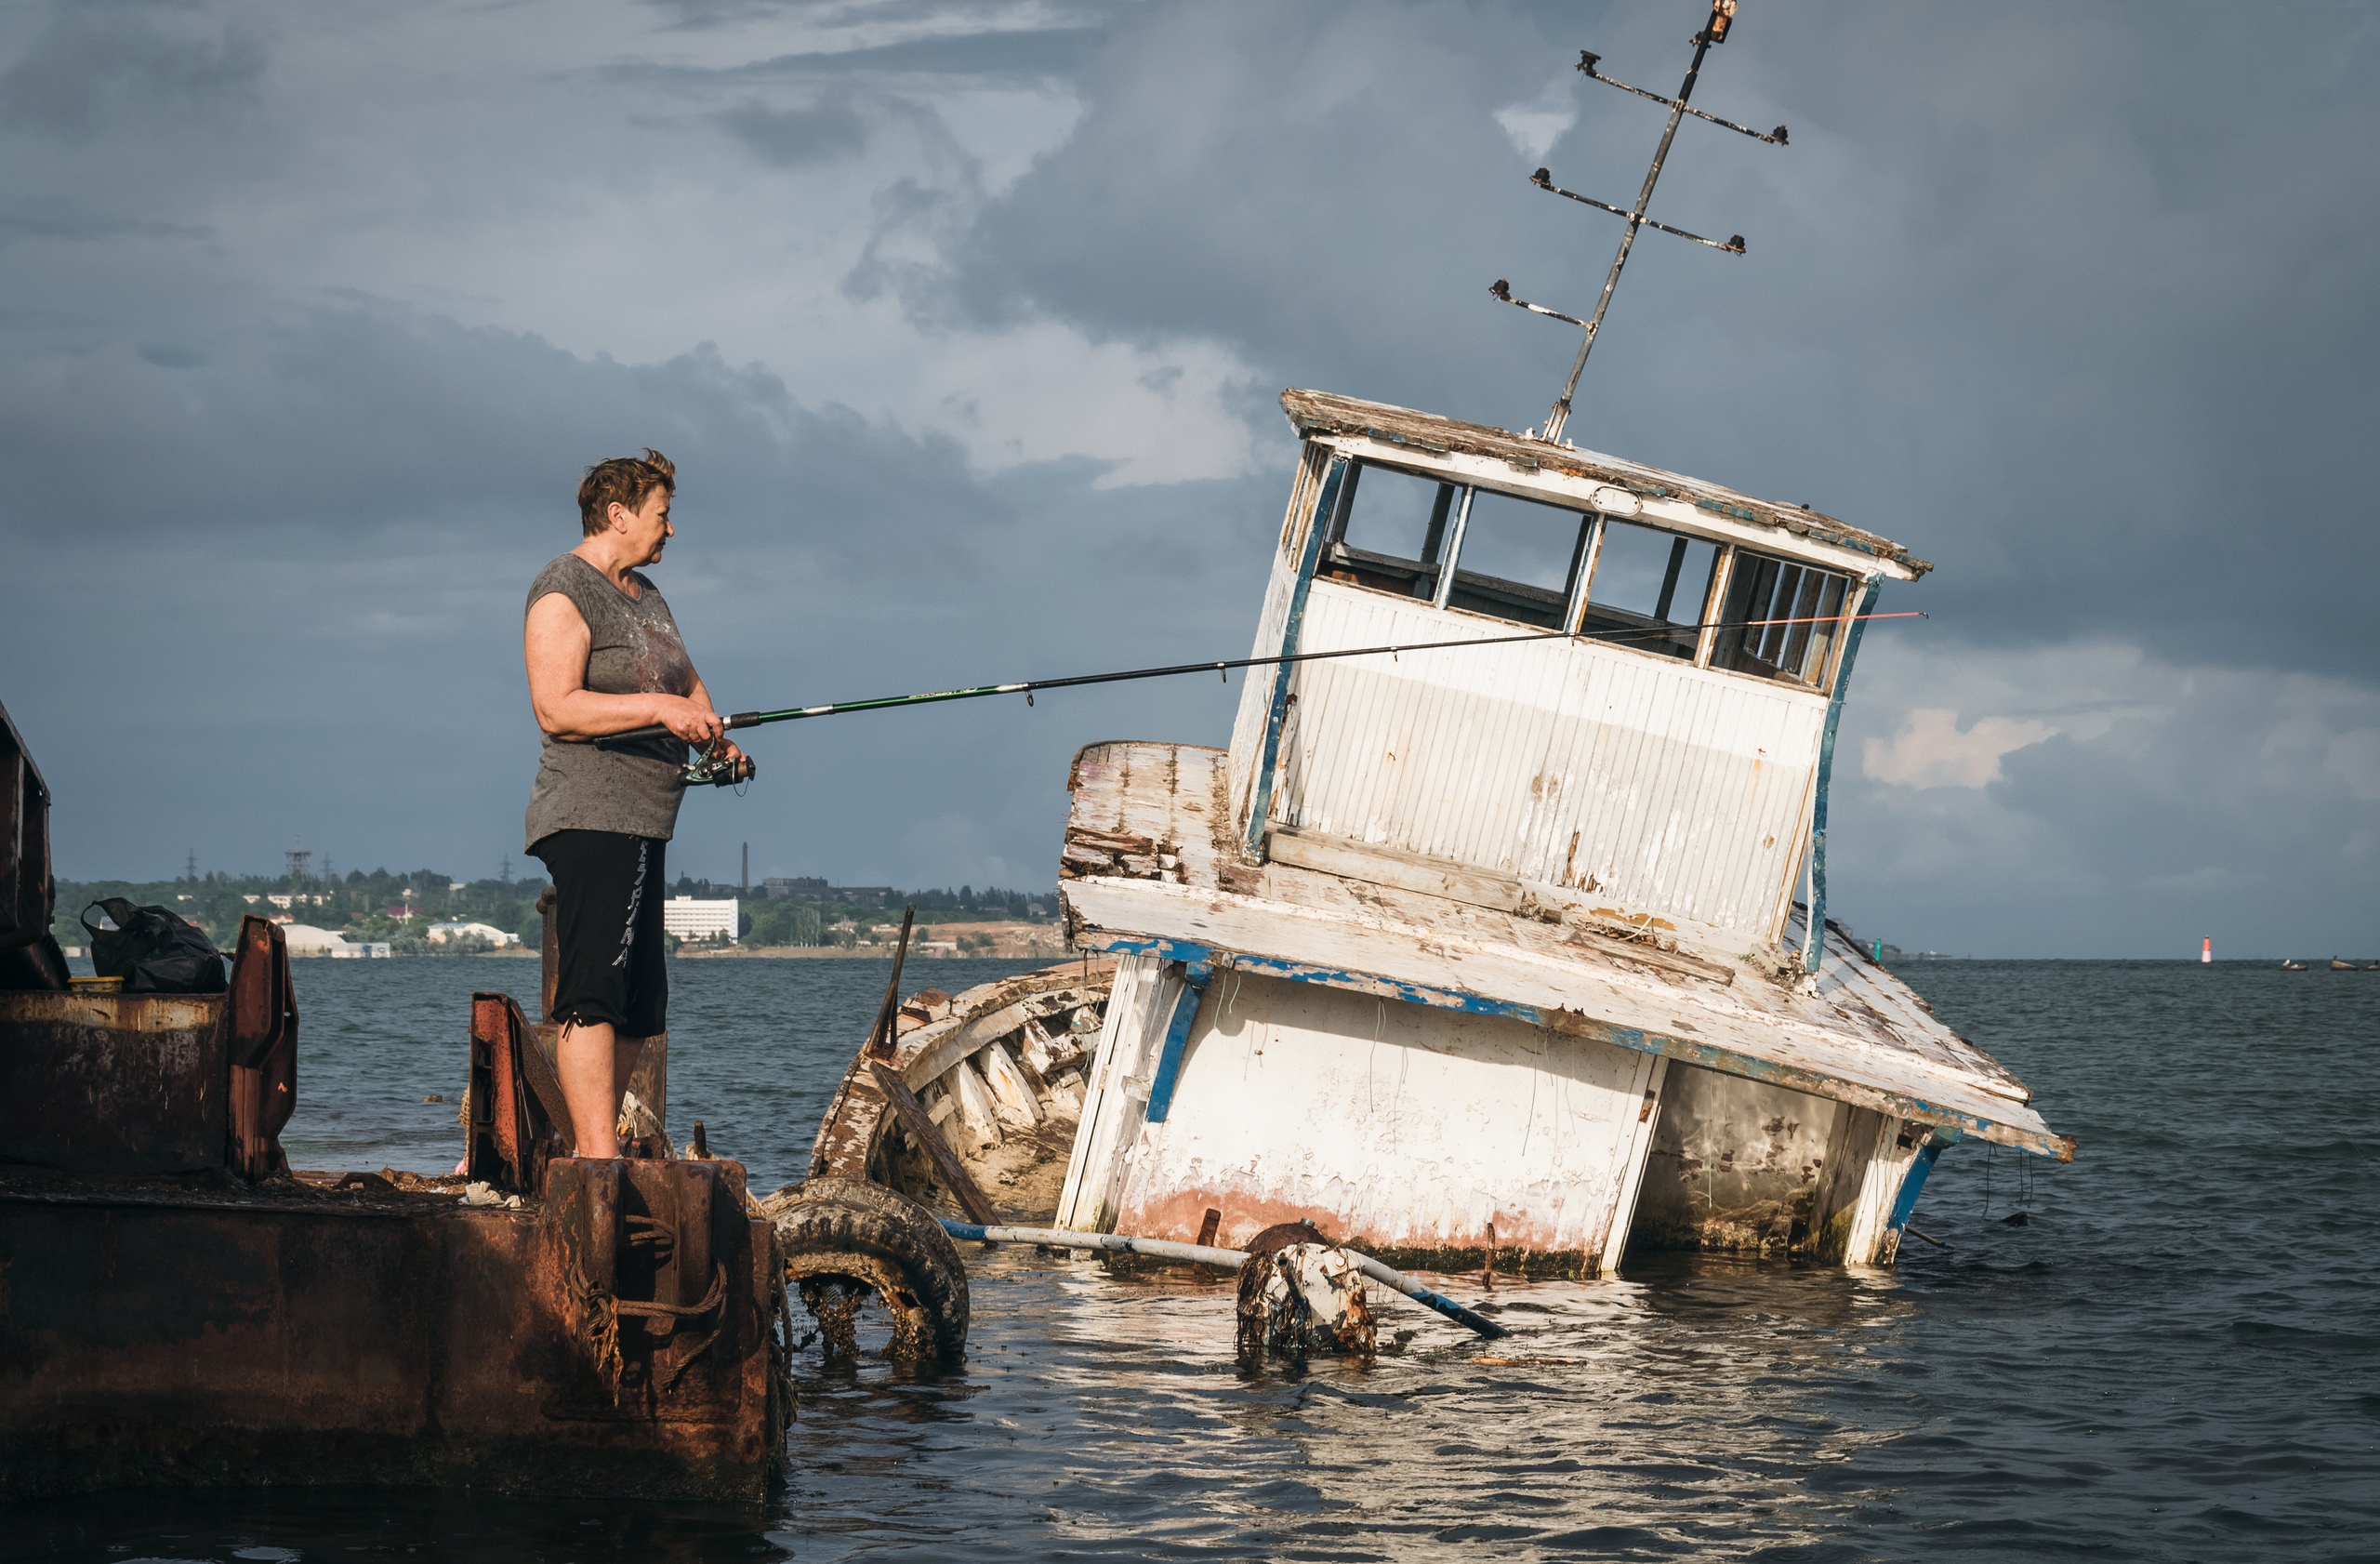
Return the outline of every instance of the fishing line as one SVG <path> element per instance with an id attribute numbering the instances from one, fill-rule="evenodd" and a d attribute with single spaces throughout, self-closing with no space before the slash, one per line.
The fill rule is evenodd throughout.
<path id="1" fill-rule="evenodd" d="M 1540 630 L 1503 636 L 1457 639 L 1207 661 L 837 702 L 763 711 L 738 712 L 724 719 L 723 729 L 733 731 L 812 718 L 1024 693 L 1031 705 L 1035 692 L 1218 671 L 1227 680 L 1228 670 L 1378 655 L 1395 656 L 1402 652 L 1486 646 L 1558 639 L 1620 643 L 1634 639 L 1673 637 L 1678 632 L 1812 624 L 1844 624 L 1871 619 L 1931 616 L 1920 610 L 1879 614 L 1824 616 L 1750 621 L 1713 621 L 1589 631 Z M 666 726 L 654 725 L 593 738 L 595 747 L 603 748 L 671 736 Z"/>

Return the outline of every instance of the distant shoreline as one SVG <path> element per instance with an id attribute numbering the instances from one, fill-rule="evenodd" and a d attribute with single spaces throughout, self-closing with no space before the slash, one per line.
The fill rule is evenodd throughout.
<path id="1" fill-rule="evenodd" d="M 723 948 L 681 948 L 674 954 L 680 960 L 702 960 L 767 958 L 772 959 L 884 961 L 893 956 L 893 947 L 884 946 L 853 948 L 791 946 L 756 947 L 733 946 Z M 906 959 L 911 961 L 966 960 L 1065 960 L 1075 953 L 1061 948 L 1055 950 L 994 951 L 972 952 L 919 949 L 913 945 Z"/>

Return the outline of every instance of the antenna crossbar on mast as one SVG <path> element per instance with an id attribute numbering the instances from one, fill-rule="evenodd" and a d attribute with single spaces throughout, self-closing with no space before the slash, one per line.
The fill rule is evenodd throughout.
<path id="1" fill-rule="evenodd" d="M 1640 222 L 1642 226 L 1650 228 L 1728 253 L 1740 255 L 1745 253 L 1747 244 L 1740 233 L 1724 242 L 1711 239 L 1647 218 L 1639 217 L 1626 209 L 1557 187 L 1551 180 L 1549 169 L 1541 167 L 1531 176 L 1531 181 L 1548 192 L 1620 217 Z"/>
<path id="2" fill-rule="evenodd" d="M 1601 56 L 1582 49 L 1577 70 L 1591 78 L 1668 107 L 1681 109 L 1684 113 L 1770 144 L 1789 145 L 1788 127 L 1781 125 L 1765 133 L 1691 107 L 1681 99 L 1673 99 L 1606 75 L 1597 69 Z"/>
<path id="3" fill-rule="evenodd" d="M 1586 320 L 1512 297 L 1507 279 L 1499 279 L 1489 291 L 1501 301 L 1582 327 L 1583 337 L 1564 388 L 1550 411 L 1541 437 L 1551 444 L 1559 440 L 1572 409 L 1575 392 L 1639 232 L 1647 227 L 1728 253 L 1744 254 L 1745 241 L 1740 233 L 1723 243 L 1648 219 L 1646 212 L 1681 121 L 1687 113 L 1772 144 L 1786 144 L 1785 126 L 1765 134 L 1690 107 L 1689 100 L 1710 46 L 1725 41 L 1735 16 L 1739 0 L 1713 0 L 1708 22 L 1693 38 L 1695 52 L 1676 98 L 1665 98 L 1601 74 L 1596 68 L 1601 57 L 1582 49 L 1579 68 L 1584 74 L 1667 106 L 1672 111 L 1633 206 L 1626 209 L 1554 186 L 1549 169 L 1540 168 L 1530 178 L 1541 189 L 1623 218 L 1627 223 L 1592 316 Z"/>

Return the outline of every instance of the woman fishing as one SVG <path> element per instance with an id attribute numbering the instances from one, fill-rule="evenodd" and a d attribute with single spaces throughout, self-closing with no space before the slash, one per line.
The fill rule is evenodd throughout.
<path id="1" fill-rule="evenodd" d="M 665 854 L 681 802 L 687 744 L 715 745 L 731 764 L 741 758 L 685 650 L 667 601 L 640 568 L 657 563 L 670 537 L 675 466 L 649 447 L 641 457 L 612 457 L 588 469 L 577 492 L 583 540 L 542 568 L 527 594 L 524 653 L 531 700 L 542 737 L 542 756 L 526 813 L 527 852 L 544 861 L 555 887 L 559 961 L 550 1020 L 562 1026 L 556 1063 L 580 1156 L 616 1156 L 618 1115 L 644 1040 L 667 1030 L 668 983 L 664 939 Z M 664 731 L 601 747 L 591 741 L 647 727 Z"/>

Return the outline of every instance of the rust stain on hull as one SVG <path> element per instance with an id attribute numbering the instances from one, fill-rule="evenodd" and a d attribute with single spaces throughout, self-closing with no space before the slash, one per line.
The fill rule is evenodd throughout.
<path id="1" fill-rule="evenodd" d="M 1213 1241 L 1223 1248 L 1245 1248 L 1261 1233 L 1286 1225 L 1305 1224 L 1395 1268 L 1452 1275 L 1492 1267 L 1499 1274 L 1525 1279 L 1593 1279 L 1598 1273 L 1598 1260 L 1592 1251 L 1554 1246 L 1551 1230 L 1513 1213 L 1474 1230 L 1419 1238 L 1411 1233 L 1382 1230 L 1324 1206 L 1267 1199 L 1220 1186 L 1174 1191 L 1159 1199 L 1131 1205 L 1120 1217 L 1117 1228 L 1136 1235 L 1183 1242 L 1199 1241 L 1209 1211 L 1221 1211 Z"/>

